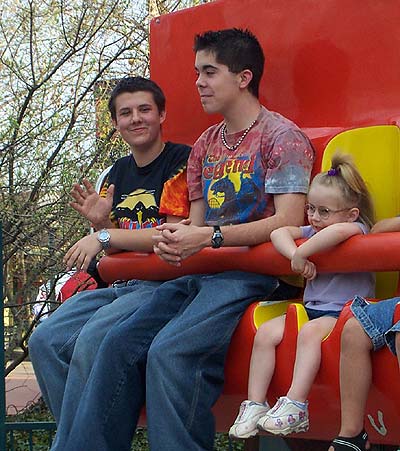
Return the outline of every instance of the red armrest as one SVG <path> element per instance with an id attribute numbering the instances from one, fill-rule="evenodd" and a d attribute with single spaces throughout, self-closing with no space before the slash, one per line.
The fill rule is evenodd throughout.
<path id="1" fill-rule="evenodd" d="M 272 243 L 268 242 L 250 248 L 246 247 L 238 247 L 215 249 L 207 248 L 182 262 L 182 266 L 178 268 L 161 261 L 155 254 L 148 254 L 129 252 L 115 254 L 102 258 L 99 264 L 99 272 L 104 281 L 111 282 L 117 280 L 126 280 L 134 278 L 152 280 L 167 280 L 187 274 L 212 273 L 230 270 L 239 270 L 272 275 L 286 275 L 291 273 L 289 261 L 275 250 Z M 356 235 L 331 250 L 317 254 L 310 259 L 317 264 L 318 272 L 340 272 L 395 271 L 400 268 L 400 232 L 373 234 L 364 236 Z"/>

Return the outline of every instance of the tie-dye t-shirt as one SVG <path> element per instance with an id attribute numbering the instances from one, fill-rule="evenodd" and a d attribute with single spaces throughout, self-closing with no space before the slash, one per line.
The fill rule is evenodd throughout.
<path id="1" fill-rule="evenodd" d="M 109 184 L 115 185 L 112 211 L 109 218 L 121 229 L 135 229 L 155 227 L 165 222 L 167 216 L 187 217 L 189 213 L 189 206 L 186 176 L 186 166 L 190 150 L 189 146 L 167 142 L 163 151 L 156 159 L 146 166 L 138 167 L 132 155 L 118 159 L 111 169 L 105 182 L 102 187 L 100 194 L 104 196 Z"/>
<path id="2" fill-rule="evenodd" d="M 307 193 L 311 171 L 314 159 L 314 151 L 309 140 L 295 124 L 279 114 L 262 107 L 256 122 L 236 150 L 230 151 L 223 144 L 221 138 L 222 123 L 213 126 L 206 130 L 195 143 L 188 161 L 188 176 L 189 198 L 192 202 L 203 197 L 207 202 L 206 225 L 225 225 L 252 222 L 273 215 L 275 211 L 273 198 L 274 194 L 297 193 Z M 228 144 L 233 145 L 238 141 L 243 131 L 227 135 Z"/>

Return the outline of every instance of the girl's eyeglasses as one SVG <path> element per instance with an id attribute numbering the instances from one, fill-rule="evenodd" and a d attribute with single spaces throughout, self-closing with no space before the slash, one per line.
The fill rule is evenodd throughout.
<path id="1" fill-rule="evenodd" d="M 329 218 L 331 214 L 332 214 L 344 211 L 349 210 L 354 207 L 348 207 L 343 209 L 335 210 L 324 207 L 323 206 L 317 207 L 312 204 L 307 203 L 305 206 L 305 210 L 307 215 L 312 216 L 314 215 L 316 211 L 317 211 L 320 218 L 325 220 Z"/>

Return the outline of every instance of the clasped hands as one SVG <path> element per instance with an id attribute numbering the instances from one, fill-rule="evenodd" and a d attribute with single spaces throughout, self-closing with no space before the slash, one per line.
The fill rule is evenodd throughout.
<path id="1" fill-rule="evenodd" d="M 190 219 L 185 219 L 177 223 L 165 223 L 155 228 L 160 232 L 153 237 L 153 249 L 155 254 L 163 260 L 171 265 L 179 267 L 184 259 L 196 253 L 207 246 L 207 239 L 204 239 L 206 227 L 199 227 L 191 224 Z"/>

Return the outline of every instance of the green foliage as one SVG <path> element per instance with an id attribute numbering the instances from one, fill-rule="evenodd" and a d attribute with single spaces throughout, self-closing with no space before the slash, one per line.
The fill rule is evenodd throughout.
<path id="1" fill-rule="evenodd" d="M 27 451 L 30 447 L 30 442 L 33 446 L 33 451 L 48 451 L 50 441 L 54 434 L 54 431 L 46 431 L 40 430 L 29 432 L 29 422 L 50 422 L 54 421 L 43 401 L 41 397 L 39 401 L 34 404 L 21 413 L 6 418 L 6 422 L 19 422 L 26 423 L 26 430 L 9 432 L 6 438 L 6 449 L 10 451 Z"/>
<path id="2" fill-rule="evenodd" d="M 25 411 L 15 416 L 8 417 L 6 421 L 19 422 L 23 422 L 54 421 L 41 398 L 39 401 Z M 14 432 L 14 448 L 11 448 L 9 438 L 7 449 L 14 451 L 26 451 L 29 447 L 29 433 L 25 431 Z M 49 433 L 44 431 L 38 431 L 33 433 L 32 440 L 34 446 L 33 451 L 48 451 L 49 447 Z M 146 429 L 138 428 L 135 434 L 131 450 L 134 451 L 149 451 Z M 227 451 L 229 448 L 229 439 L 227 434 L 217 433 L 215 443 L 215 451 Z M 242 451 L 244 448 L 244 441 L 236 441 L 231 443 L 231 451 Z"/>
<path id="3" fill-rule="evenodd" d="M 119 78 L 129 73 L 148 74 L 148 25 L 146 8 L 134 7 L 130 0 L 108 0 L 40 1 L 21 1 L 3 2 L 0 8 L 0 103 L 3 113 L 0 118 L 0 207 L 2 213 L 5 296 L 15 328 L 30 321 L 30 309 L 22 309 L 17 306 L 35 299 L 39 285 L 63 271 L 62 257 L 70 245 L 89 232 L 89 224 L 68 206 L 71 185 L 86 176 L 95 182 L 101 171 L 124 151 L 117 139 L 112 140 L 112 125 L 104 112 L 97 117 L 94 92 L 99 81 Z M 26 351 L 26 335 L 16 330 L 16 335 L 24 338 L 10 342 Z M 101 141 L 96 139 L 96 126 L 100 119 L 106 132 Z"/>
<path id="4" fill-rule="evenodd" d="M 107 110 L 108 85 L 127 74 L 148 76 L 149 72 L 148 35 L 151 5 L 155 5 L 156 12 L 166 12 L 195 4 L 192 0 L 137 1 L 125 0 L 31 0 L 6 0 L 0 4 L 0 153 L 0 206 L 3 232 L 4 292 L 10 323 L 15 330 L 15 337 L 9 343 L 26 351 L 26 341 L 30 328 L 25 325 L 32 321 L 30 309 L 19 305 L 35 301 L 39 286 L 64 271 L 62 257 L 71 245 L 89 232 L 89 223 L 68 206 L 71 185 L 86 177 L 94 183 L 101 172 L 120 156 L 124 155 L 129 151 L 115 135 Z M 10 348 L 6 351 L 8 359 L 14 350 Z"/>

